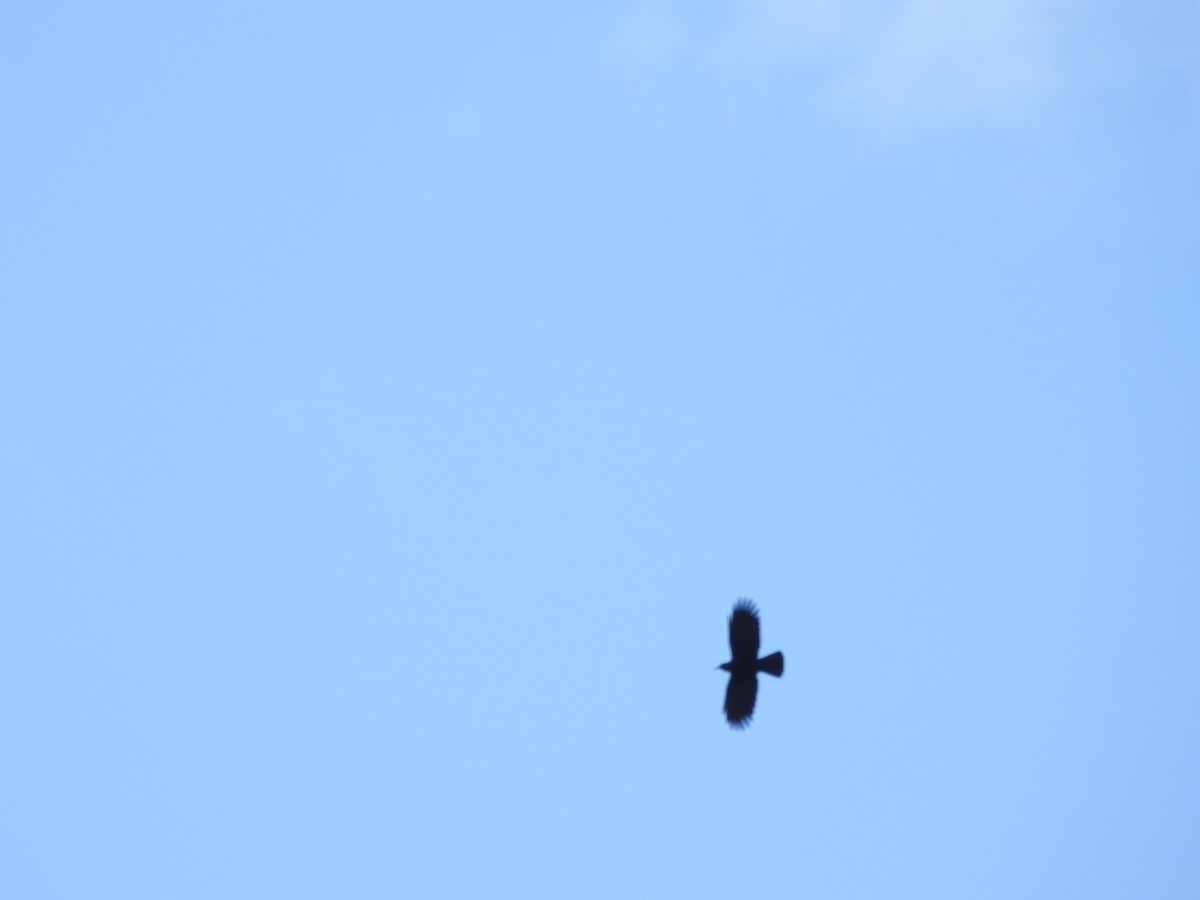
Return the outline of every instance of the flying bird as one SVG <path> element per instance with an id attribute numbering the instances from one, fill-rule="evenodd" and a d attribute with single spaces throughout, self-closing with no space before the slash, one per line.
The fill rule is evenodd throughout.
<path id="1" fill-rule="evenodd" d="M 757 672 L 765 672 L 777 677 L 782 677 L 784 665 L 783 653 L 777 651 L 759 660 L 760 624 L 757 609 L 748 599 L 738 599 L 729 620 L 729 635 L 732 660 L 717 667 L 730 673 L 726 694 L 724 709 L 727 720 L 732 728 L 740 730 L 748 726 L 754 710 L 757 691 Z"/>

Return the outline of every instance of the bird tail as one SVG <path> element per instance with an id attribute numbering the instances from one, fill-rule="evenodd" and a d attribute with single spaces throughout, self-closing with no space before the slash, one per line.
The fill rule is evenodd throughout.
<path id="1" fill-rule="evenodd" d="M 777 652 L 757 660 L 757 669 L 772 675 L 779 678 L 783 674 L 784 666 L 784 658 L 782 652 Z"/>

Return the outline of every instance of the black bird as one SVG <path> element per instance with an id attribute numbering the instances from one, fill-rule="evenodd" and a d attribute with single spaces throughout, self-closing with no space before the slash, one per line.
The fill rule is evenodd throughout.
<path id="1" fill-rule="evenodd" d="M 729 635 L 732 659 L 718 668 L 730 673 L 724 708 L 727 720 L 732 728 L 741 730 L 748 726 L 754 710 L 757 691 L 757 673 L 761 671 L 781 678 L 784 666 L 783 654 L 778 651 L 760 659 L 758 655 L 760 643 L 760 625 L 757 610 L 751 601 L 739 598 L 729 619 Z"/>

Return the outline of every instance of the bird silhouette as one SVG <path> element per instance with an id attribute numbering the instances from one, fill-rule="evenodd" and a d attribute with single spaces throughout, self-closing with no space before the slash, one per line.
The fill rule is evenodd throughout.
<path id="1" fill-rule="evenodd" d="M 739 598 L 729 619 L 729 636 L 732 660 L 717 667 L 730 673 L 724 707 L 726 718 L 732 728 L 740 730 L 748 726 L 752 717 L 756 701 L 758 672 L 765 672 L 776 677 L 782 677 L 784 665 L 783 654 L 778 651 L 760 659 L 758 655 L 760 643 L 760 624 L 757 609 L 751 601 Z"/>

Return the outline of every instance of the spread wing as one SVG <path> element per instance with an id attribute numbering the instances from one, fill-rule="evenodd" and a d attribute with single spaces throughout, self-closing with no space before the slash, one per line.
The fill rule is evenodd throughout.
<path id="1" fill-rule="evenodd" d="M 754 673 L 743 675 L 732 675 L 728 682 L 724 708 L 727 720 L 734 729 L 743 729 L 749 724 L 755 705 L 757 689 L 757 678 Z"/>
<path id="2" fill-rule="evenodd" d="M 757 659 L 760 645 L 760 626 L 756 608 L 749 600 L 739 599 L 735 606 L 729 621 L 729 634 L 732 658 L 735 663 L 742 662 L 751 663 Z M 751 699 L 751 709 L 753 705 L 753 693 Z"/>

